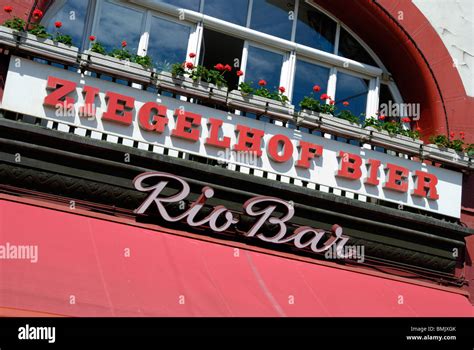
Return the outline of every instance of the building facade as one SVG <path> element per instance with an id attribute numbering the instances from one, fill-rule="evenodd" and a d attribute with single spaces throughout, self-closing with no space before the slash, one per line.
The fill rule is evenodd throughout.
<path id="1" fill-rule="evenodd" d="M 474 153 L 472 43 L 474 8 L 470 1 L 315 0 L 243 0 L 228 2 L 217 0 L 21 0 L 1 1 L 0 54 L 0 316 L 121 316 L 473 316 L 474 288 L 474 238 L 473 161 Z"/>

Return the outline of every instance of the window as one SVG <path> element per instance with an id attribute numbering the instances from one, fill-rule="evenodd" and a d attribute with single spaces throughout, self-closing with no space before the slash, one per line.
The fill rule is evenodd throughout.
<path id="1" fill-rule="evenodd" d="M 388 106 L 390 102 L 394 104 L 395 100 L 393 97 L 388 85 L 386 84 L 381 84 L 380 87 L 379 104 L 380 106 L 385 105 L 387 105 Z"/>
<path id="2" fill-rule="evenodd" d="M 162 70 L 169 71 L 172 64 L 178 62 L 184 62 L 186 59 L 186 53 L 191 29 L 190 26 L 180 24 L 153 16 L 151 20 L 150 32 L 147 54 L 151 56 L 154 60 L 154 64 L 157 69 Z"/>
<path id="3" fill-rule="evenodd" d="M 144 21 L 144 15 L 142 12 L 123 6 L 118 5 L 109 1 L 102 1 L 100 5 L 101 10 L 98 25 L 97 40 L 101 42 L 107 50 L 120 47 L 121 43 L 125 40 L 127 43 L 127 48 L 132 52 L 137 53 L 142 30 L 142 24 Z"/>
<path id="4" fill-rule="evenodd" d="M 364 79 L 340 72 L 338 72 L 337 75 L 336 94 L 335 98 L 336 106 L 337 110 L 348 109 L 355 115 L 358 116 L 366 113 L 367 98 L 369 81 Z M 349 107 L 342 106 L 344 101 L 349 102 Z M 361 121 L 365 119 L 365 117 L 360 117 Z"/>
<path id="5" fill-rule="evenodd" d="M 211 69 L 216 63 L 230 64 L 234 70 L 226 75 L 230 89 L 237 88 L 239 79 L 234 75 L 241 62 L 244 72 L 243 81 L 253 82 L 254 86 L 262 79 L 267 80 L 267 87 L 271 90 L 283 85 L 296 108 L 303 97 L 311 93 L 314 85 L 321 86 L 321 92 L 316 97 L 325 92 L 334 97 L 339 111 L 346 108 L 356 115 L 364 113 L 374 115 L 377 111 L 376 98 L 382 104 L 388 101 L 403 102 L 394 82 L 384 82 L 376 89 L 382 76 L 383 66 L 379 69 L 372 52 L 335 18 L 328 15 L 312 1 L 300 0 L 236 0 L 232 1 L 210 0 L 136 0 L 132 2 L 115 0 L 57 0 L 43 21 L 50 31 L 54 33 L 54 20 L 60 20 L 64 23 L 61 31 L 72 36 L 75 45 L 81 45 L 81 39 L 86 42 L 89 35 L 95 35 L 108 51 L 114 48 L 119 48 L 122 41 L 126 41 L 131 52 L 141 54 L 146 53 L 151 56 L 157 70 L 170 70 L 171 64 L 185 61 L 187 52 L 199 52 L 199 63 Z M 160 11 L 160 3 L 201 13 L 227 22 L 224 26 L 217 21 L 201 22 L 199 16 L 187 16 L 180 18 L 180 11 Z M 350 65 L 341 69 L 338 55 L 372 66 Z M 349 108 L 342 107 L 342 102 L 347 100 L 350 104 Z M 86 14 L 90 14 L 94 17 L 88 22 Z M 153 8 L 146 7 L 150 3 L 157 5 Z M 246 27 L 257 31 L 250 34 Z"/>
<path id="6" fill-rule="evenodd" d="M 200 56 L 201 64 L 208 68 L 213 68 L 217 63 L 228 64 L 233 67 L 232 72 L 226 72 L 225 77 L 228 83 L 228 87 L 231 89 L 237 89 L 239 80 L 236 72 L 239 68 L 234 65 L 240 62 L 244 44 L 244 40 L 236 38 L 217 32 L 208 29 L 204 29 L 203 40 L 201 47 L 201 52 Z"/>
<path id="7" fill-rule="evenodd" d="M 47 12 L 47 18 L 44 24 L 49 33 L 56 33 L 55 22 L 57 21 L 61 21 L 63 25 L 60 30 L 62 34 L 71 35 L 74 46 L 82 47 L 83 36 L 84 34 L 85 19 L 88 9 L 89 1 L 79 0 L 70 0 L 66 1 L 62 1 L 59 6 L 53 7 L 51 12 Z"/>
<path id="8" fill-rule="evenodd" d="M 300 103 L 304 96 L 308 96 L 313 90 L 314 85 L 319 85 L 321 89 L 319 93 L 315 93 L 314 98 L 319 99 L 321 93 L 327 93 L 327 85 L 329 78 L 329 68 L 319 66 L 300 60 L 296 61 L 296 69 L 294 81 L 293 95 L 292 102 L 298 110 Z"/>
<path id="9" fill-rule="evenodd" d="M 259 80 L 264 79 L 267 83 L 267 87 L 270 89 L 278 88 L 280 84 L 280 76 L 283 59 L 283 55 L 249 45 L 247 63 L 244 76 L 246 82 L 257 84 Z"/>
<path id="10" fill-rule="evenodd" d="M 199 12 L 200 6 L 200 0 L 153 0 L 154 2 L 158 2 L 165 3 L 181 8 L 192 10 L 198 12 Z"/>
<path id="11" fill-rule="evenodd" d="M 246 26 L 248 10 L 249 0 L 234 0 L 230 2 L 221 0 L 205 0 L 204 5 L 204 14 L 229 22 L 242 26 Z"/>
<path id="12" fill-rule="evenodd" d="M 331 19 L 311 6 L 305 3 L 301 3 L 298 12 L 298 18 L 296 28 L 296 35 L 295 42 L 324 51 L 334 53 L 334 47 L 337 24 Z"/>
<path id="13" fill-rule="evenodd" d="M 371 56 L 353 36 L 348 33 L 345 29 L 341 28 L 340 33 L 339 50 L 338 55 L 357 61 L 368 64 L 374 66 L 378 66 Z"/>
<path id="14" fill-rule="evenodd" d="M 292 31 L 293 23 L 290 13 L 295 11 L 295 0 L 253 0 L 253 3 L 250 28 L 269 34 L 285 39 L 290 40 Z"/>

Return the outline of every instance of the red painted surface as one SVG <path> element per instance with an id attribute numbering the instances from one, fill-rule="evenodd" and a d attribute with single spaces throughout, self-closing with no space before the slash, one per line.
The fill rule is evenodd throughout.
<path id="1" fill-rule="evenodd" d="M 34 0 L 0 0 L 0 23 L 2 23 L 13 16 L 16 16 L 21 18 L 27 20 L 31 10 L 32 10 L 34 4 Z M 55 0 L 39 0 L 36 8 L 40 9 L 44 12 Z M 5 6 L 12 6 L 13 10 L 11 14 L 5 13 L 3 9 Z"/>
<path id="2" fill-rule="evenodd" d="M 0 307 L 76 316 L 326 316 L 473 316 L 473 308 L 466 297 L 459 294 L 329 267 L 232 247 L 68 213 L 0 200 L 0 243 L 38 245 L 38 263 L 21 260 L 0 260 Z M 70 304 L 71 296 L 75 297 L 75 304 Z M 131 256 L 126 257 L 127 248 Z"/>

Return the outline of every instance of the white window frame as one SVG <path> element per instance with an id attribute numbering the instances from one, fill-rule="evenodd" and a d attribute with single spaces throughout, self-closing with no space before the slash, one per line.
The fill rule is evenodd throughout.
<path id="1" fill-rule="evenodd" d="M 139 46 L 139 54 L 145 54 L 148 47 L 149 35 L 149 28 L 152 16 L 158 17 L 178 23 L 188 25 L 192 28 L 188 43 L 187 55 L 193 51 L 197 55 L 195 63 L 200 61 L 200 50 L 204 27 L 221 33 L 243 39 L 244 43 L 240 69 L 246 71 L 249 45 L 257 47 L 284 55 L 280 77 L 280 86 L 284 86 L 287 90 L 287 95 L 292 97 L 297 60 L 303 60 L 313 64 L 327 67 L 329 64 L 330 70 L 327 93 L 335 99 L 337 95 L 336 87 L 337 81 L 337 72 L 339 71 L 369 80 L 369 91 L 367 97 L 366 118 L 374 116 L 378 111 L 380 84 L 383 72 L 387 74 L 387 70 L 375 53 L 349 28 L 333 15 L 311 1 L 307 0 L 295 0 L 295 10 L 291 36 L 291 40 L 287 40 L 254 30 L 250 28 L 253 5 L 253 0 L 249 0 L 246 27 L 225 21 L 203 14 L 204 0 L 201 0 L 200 12 L 178 8 L 172 5 L 151 0 L 110 0 L 122 6 L 129 6 L 134 9 L 140 9 L 146 13 L 146 17 Z M 296 34 L 299 6 L 303 1 L 312 6 L 336 22 L 334 52 L 330 53 L 302 45 L 294 42 Z M 340 33 L 342 27 L 359 42 L 380 67 L 375 67 L 364 63 L 338 56 Z M 402 103 L 401 94 L 393 81 L 388 84 L 393 97 L 396 103 Z M 92 33 L 96 30 L 99 18 L 101 1 L 96 1 L 95 15 L 92 27 Z M 245 77 L 240 77 L 239 82 L 245 81 Z M 184 21 L 179 19 L 180 15 L 185 17 Z"/>
<path id="2" fill-rule="evenodd" d="M 138 55 L 143 54 L 143 42 L 147 40 L 145 33 L 146 29 L 147 22 L 147 18 L 150 14 L 150 11 L 145 9 L 142 7 L 137 5 L 131 4 L 127 1 L 121 0 L 100 0 L 96 1 L 94 14 L 94 18 L 92 23 L 91 32 L 95 34 L 92 35 L 96 35 L 99 24 L 102 5 L 105 1 L 109 2 L 118 6 L 127 7 L 136 11 L 143 12 L 143 20 L 141 24 L 140 33 L 140 37 L 138 45 L 136 54 Z M 98 42 L 101 39 L 97 36 Z"/>

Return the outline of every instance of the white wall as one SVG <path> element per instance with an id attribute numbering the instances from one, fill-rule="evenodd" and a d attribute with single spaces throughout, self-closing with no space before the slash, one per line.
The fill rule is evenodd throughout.
<path id="1" fill-rule="evenodd" d="M 453 58 L 453 62 L 458 70 L 462 79 L 467 95 L 474 96 L 474 0 L 413 0 L 413 2 L 428 19 L 439 35 Z"/>

